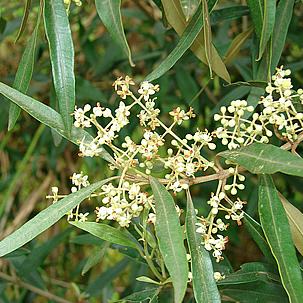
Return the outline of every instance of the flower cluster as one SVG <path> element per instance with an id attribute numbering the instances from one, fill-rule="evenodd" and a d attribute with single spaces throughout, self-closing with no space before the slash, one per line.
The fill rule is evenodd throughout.
<path id="1" fill-rule="evenodd" d="M 102 200 L 102 206 L 96 208 L 97 221 L 106 219 L 116 221 L 123 227 L 128 227 L 133 217 L 138 217 L 142 211 L 144 207 L 150 207 L 153 198 L 145 192 L 141 192 L 141 187 L 137 184 L 124 181 L 119 187 L 115 187 L 111 182 L 107 184 L 102 186 L 102 192 L 98 195 L 103 197 Z"/>
<path id="2" fill-rule="evenodd" d="M 117 181 L 103 185 L 101 189 L 91 194 L 91 198 L 95 197 L 99 202 L 95 210 L 95 220 L 115 220 L 121 227 L 128 227 L 134 218 L 139 217 L 145 208 L 145 223 L 154 224 L 157 219 L 154 210 L 154 197 L 148 194 L 149 175 L 162 173 L 164 178 L 158 180 L 175 194 L 188 189 L 190 185 L 209 181 L 217 180 L 218 184 L 217 189 L 207 202 L 211 209 L 207 217 L 198 217 L 197 231 L 201 236 L 201 240 L 207 250 L 211 251 L 217 262 L 223 259 L 222 253 L 229 239 L 223 235 L 229 224 L 226 220 L 235 221 L 239 226 L 244 215 L 243 207 L 246 202 L 237 197 L 238 191 L 244 189 L 245 177 L 240 166 L 225 161 L 229 168 L 224 170 L 220 164 L 208 158 L 216 148 L 214 141 L 215 136 L 230 150 L 256 142 L 267 143 L 274 133 L 281 139 L 293 142 L 297 139 L 298 133 L 303 130 L 303 114 L 299 110 L 303 103 L 303 90 L 293 91 L 289 76 L 290 71 L 279 68 L 266 89 L 267 94 L 259 102 L 261 109 L 258 113 L 246 100 L 234 100 L 227 106 L 221 107 L 220 111 L 213 119 L 221 124 L 213 133 L 205 129 L 197 129 L 183 137 L 179 135 L 178 129 L 183 122 L 196 117 L 192 108 L 186 109 L 179 107 L 170 111 L 166 118 L 169 123 L 164 124 L 160 119 L 160 112 L 155 95 L 159 90 L 159 86 L 145 81 L 134 91 L 135 83 L 129 76 L 119 78 L 112 84 L 120 100 L 116 108 L 105 107 L 98 102 L 94 108 L 87 104 L 80 108 L 76 107 L 74 113 L 74 126 L 78 128 L 96 128 L 96 137 L 90 142 L 82 141 L 79 148 L 81 156 L 93 157 L 102 155 L 104 149 L 110 150 L 113 160 L 109 167 L 113 170 L 119 170 Z M 87 175 L 75 174 L 71 177 L 73 186 L 70 191 L 75 192 L 89 184 Z M 120 132 L 131 122 L 143 126 L 139 137 L 133 138 L 129 136 L 121 137 L 127 132 Z M 68 219 L 86 221 L 88 214 L 79 213 L 79 206 L 75 211 L 71 210 L 68 215 Z M 58 188 L 53 186 L 51 198 L 56 202 L 65 195 L 58 195 Z M 179 216 L 183 210 L 176 207 Z M 223 219 L 218 218 L 218 214 L 224 214 Z M 215 175 L 217 178 L 207 178 Z"/>
<path id="3" fill-rule="evenodd" d="M 241 146 L 244 146 L 254 142 L 268 143 L 271 136 L 275 133 L 286 141 L 292 142 L 296 140 L 298 135 L 303 129 L 303 112 L 301 112 L 303 103 L 303 90 L 292 91 L 291 79 L 286 77 L 291 74 L 291 70 L 283 70 L 282 66 L 281 68 L 277 68 L 276 74 L 272 77 L 273 83 L 269 83 L 266 89 L 267 96 L 261 97 L 259 104 L 263 107 L 260 113 L 256 112 L 252 114 L 251 118 L 247 118 L 254 111 L 254 107 L 249 105 L 246 100 L 240 100 L 232 101 L 229 107 L 222 106 L 220 110 L 220 114 L 215 114 L 214 121 L 220 121 L 221 125 L 215 132 L 217 136 L 221 141 L 223 145 L 227 145 L 228 149 L 235 149 Z"/>

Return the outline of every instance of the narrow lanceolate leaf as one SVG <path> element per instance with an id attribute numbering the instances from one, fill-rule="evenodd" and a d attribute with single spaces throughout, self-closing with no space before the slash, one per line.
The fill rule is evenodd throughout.
<path id="1" fill-rule="evenodd" d="M 58 201 L 42 211 L 37 215 L 23 225 L 17 230 L 0 242 L 0 257 L 1 257 L 19 248 L 33 239 L 54 224 L 68 212 L 84 200 L 90 196 L 90 194 L 109 181 L 109 179 L 105 179 L 107 180 L 100 181 L 69 195 L 61 200 Z"/>
<path id="2" fill-rule="evenodd" d="M 289 223 L 293 241 L 297 249 L 303 257 L 303 213 L 301 212 L 286 199 L 283 195 L 279 194 L 280 199 L 282 203 L 288 218 Z"/>
<path id="3" fill-rule="evenodd" d="M 260 60 L 263 54 L 267 44 L 272 34 L 274 28 L 276 11 L 276 0 L 264 0 L 263 14 L 262 19 L 262 28 L 260 40 L 258 61 L 259 60 Z"/>
<path id="4" fill-rule="evenodd" d="M 13 87 L 22 92 L 22 93 L 26 93 L 28 89 L 32 76 L 33 71 L 36 52 L 36 47 L 38 32 L 41 16 L 40 11 L 39 14 L 38 19 L 34 30 L 26 46 L 25 50 L 19 63 L 14 82 Z M 13 129 L 20 114 L 21 110 L 18 106 L 11 102 L 9 110 L 9 115 L 8 130 Z"/>
<path id="5" fill-rule="evenodd" d="M 187 25 L 179 0 L 162 0 L 162 4 L 165 12 L 166 17 L 171 26 L 172 26 L 179 36 L 181 36 L 185 30 Z M 212 68 L 213 72 L 217 74 L 221 78 L 225 80 L 226 82 L 230 83 L 230 77 L 225 65 L 222 60 L 214 46 L 212 44 Z M 191 49 L 198 58 L 203 62 L 207 64 L 204 41 L 204 35 L 202 30 L 198 35 L 196 39 L 192 44 Z"/>
<path id="6" fill-rule="evenodd" d="M 273 72 L 279 63 L 282 52 L 284 48 L 287 35 L 289 27 L 293 14 L 295 0 L 285 0 L 283 1 L 279 1 L 277 8 L 276 13 L 275 23 L 272 38 L 272 47 L 271 68 L 271 72 Z"/>
<path id="7" fill-rule="evenodd" d="M 186 21 L 188 21 L 194 14 L 199 5 L 200 1 L 201 0 L 180 0 L 181 5 L 183 12 L 185 16 Z"/>
<path id="8" fill-rule="evenodd" d="M 264 255 L 270 263 L 275 263 L 269 246 L 267 242 L 261 226 L 260 224 L 247 214 L 245 212 L 244 219 L 244 225 L 247 229 L 253 239 L 257 244 L 260 249 Z"/>
<path id="9" fill-rule="evenodd" d="M 30 11 L 32 0 L 26 0 L 24 11 L 20 28 L 19 29 L 15 42 L 16 43 L 19 39 L 23 33 L 26 27 L 26 26 L 28 19 Z"/>
<path id="10" fill-rule="evenodd" d="M 128 57 L 131 66 L 135 66 L 132 60 L 131 56 L 131 52 L 125 36 L 122 20 L 121 13 L 121 0 L 95 0 L 95 3 L 98 14 L 104 25 L 107 29 L 115 42 L 119 45 L 126 57 Z"/>
<path id="11" fill-rule="evenodd" d="M 225 57 L 224 61 L 227 65 L 232 62 L 233 59 L 237 56 L 240 51 L 242 47 L 251 35 L 253 31 L 253 28 L 251 27 L 250 26 L 247 30 L 239 34 L 234 38 L 229 47 L 225 55 Z"/>
<path id="12" fill-rule="evenodd" d="M 82 142 L 89 144 L 93 139 L 91 135 L 83 129 L 72 126 L 71 134 L 68 133 L 64 125 L 61 115 L 57 112 L 48 106 L 28 96 L 23 94 L 17 90 L 8 86 L 5 84 L 0 82 L 0 94 L 1 94 L 13 102 L 27 112 L 36 119 L 42 123 L 50 127 L 56 131 L 62 136 L 68 140 L 78 145 Z M 100 150 L 100 156 L 110 163 L 114 161 L 108 152 L 107 153 L 102 147 Z"/>
<path id="13" fill-rule="evenodd" d="M 52 68 L 53 80 L 59 106 L 59 110 L 62 117 L 64 125 L 68 133 L 70 133 L 72 126 L 72 121 L 73 119 L 71 115 L 74 110 L 75 104 L 75 88 L 74 65 L 74 51 L 73 44 L 69 22 L 66 12 L 66 10 L 62 0 L 49 0 L 44 2 L 44 15 L 45 31 L 49 45 L 50 57 Z"/>
<path id="14" fill-rule="evenodd" d="M 131 235 L 125 232 L 126 231 L 119 230 L 113 227 L 106 224 L 91 222 L 69 222 L 73 225 L 81 229 L 86 231 L 91 234 L 101 239 L 109 242 L 112 243 L 124 246 L 131 247 L 136 249 L 140 248 L 140 246 L 136 239 L 130 236 Z"/>
<path id="15" fill-rule="evenodd" d="M 160 77 L 164 74 L 171 68 L 175 65 L 175 64 L 192 44 L 201 30 L 203 25 L 202 14 L 201 6 L 200 5 L 195 14 L 186 28 L 176 46 L 173 50 L 158 67 L 147 76 L 146 81 L 152 81 Z"/>
<path id="16" fill-rule="evenodd" d="M 214 276 L 213 268 L 209 253 L 203 246 L 201 242 L 201 235 L 197 234 L 196 230 L 197 228 L 196 224 L 197 222 L 196 218 L 196 214 L 189 191 L 187 193 L 187 204 L 186 225 L 186 229 L 187 239 L 189 247 L 191 258 L 191 269 L 193 277 L 193 284 L 194 296 L 197 303 L 217 302 L 221 302 L 219 292 L 215 281 Z"/>
<path id="17" fill-rule="evenodd" d="M 272 253 L 276 259 L 283 286 L 287 293 L 291 303 L 298 303 L 302 302 L 303 294 L 303 287 L 302 289 L 303 281 L 299 263 L 296 256 L 296 253 L 291 236 L 291 232 L 286 214 L 272 179 L 269 175 L 263 175 L 260 177 L 259 194 L 259 202 L 258 206 L 261 223 L 263 229 L 267 240 L 270 246 Z"/>
<path id="18" fill-rule="evenodd" d="M 263 20 L 263 5 L 262 0 L 247 0 L 247 2 L 250 12 L 253 22 L 255 31 L 258 38 L 260 39 L 262 30 Z"/>
<path id="19" fill-rule="evenodd" d="M 303 177 L 303 159 L 294 155 L 293 154 L 278 147 L 271 145 L 272 144 L 253 143 L 253 144 L 234 150 L 221 152 L 219 155 L 227 159 L 236 163 L 245 168 L 251 172 L 257 174 L 273 174 L 277 172 L 280 172 L 291 175 L 299 176 Z"/>
<path id="20" fill-rule="evenodd" d="M 183 232 L 181 228 L 178 216 L 173 198 L 163 185 L 155 178 L 151 177 L 150 182 L 154 196 L 155 201 L 156 219 L 155 228 L 160 250 L 169 273 L 173 284 L 175 301 L 177 303 L 181 303 L 186 292 L 188 275 L 188 266 L 183 239 Z"/>
<path id="21" fill-rule="evenodd" d="M 212 73 L 212 60 L 213 62 L 212 56 L 213 58 L 212 51 L 213 53 L 212 36 L 211 27 L 208 9 L 207 0 L 202 0 L 202 8 L 204 25 L 203 28 L 205 51 L 206 60 L 208 65 L 210 74 L 210 78 L 213 78 Z"/>

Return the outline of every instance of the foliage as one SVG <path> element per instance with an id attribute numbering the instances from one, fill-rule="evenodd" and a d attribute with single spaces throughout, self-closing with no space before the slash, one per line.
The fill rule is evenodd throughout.
<path id="1" fill-rule="evenodd" d="M 1 302 L 286 302 L 300 302 L 302 295 L 302 198 L 303 89 L 302 66 L 303 59 L 301 34 L 303 7 L 299 1 L 249 0 L 245 1 L 203 0 L 120 1 L 108 0 L 83 1 L 75 0 L 26 0 L 24 7 L 16 0 L 4 4 L 0 12 L 0 103 L 0 166 L 1 170 L 0 189 L 0 296 Z"/>

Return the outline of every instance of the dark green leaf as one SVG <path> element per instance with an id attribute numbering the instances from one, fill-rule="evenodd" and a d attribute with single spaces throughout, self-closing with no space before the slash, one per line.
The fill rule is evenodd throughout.
<path id="1" fill-rule="evenodd" d="M 95 297 L 99 295 L 102 291 L 104 287 L 105 287 L 123 271 L 128 264 L 130 262 L 126 259 L 124 259 L 118 263 L 99 275 L 92 283 L 90 283 L 85 291 L 85 293 L 89 294 L 90 296 Z"/>
<path id="2" fill-rule="evenodd" d="M 254 24 L 254 28 L 257 35 L 260 40 L 262 30 L 263 20 L 262 22 L 263 14 L 263 5 L 262 0 L 247 0 L 247 3 L 249 7 L 251 16 Z"/>
<path id="3" fill-rule="evenodd" d="M 303 296 L 303 287 L 302 289 L 303 281 L 299 263 L 297 259 L 296 252 L 291 237 L 290 229 L 285 211 L 279 197 L 272 179 L 269 175 L 260 175 L 259 196 L 259 202 L 258 206 L 261 224 L 272 252 L 277 262 L 282 283 L 292 303 L 301 303 Z"/>
<path id="4" fill-rule="evenodd" d="M 3 256 L 13 251 L 27 243 L 57 222 L 60 219 L 68 212 L 84 200 L 90 196 L 89 195 L 111 179 L 105 179 L 107 180 L 100 181 L 93 184 L 76 192 L 71 194 L 46 208 L 33 218 L 20 227 L 20 228 L 4 239 L 0 243 L 0 256 Z"/>
<path id="5" fill-rule="evenodd" d="M 103 258 L 109 246 L 109 242 L 103 242 L 102 247 L 98 247 L 94 248 L 92 252 L 89 256 L 84 265 L 82 271 L 82 275 L 86 274 L 89 270 L 100 262 Z"/>
<path id="6" fill-rule="evenodd" d="M 260 39 L 259 52 L 258 60 L 260 60 L 264 52 L 266 46 L 272 34 L 275 22 L 276 6 L 276 0 L 264 0 L 263 6 L 262 27 Z"/>
<path id="7" fill-rule="evenodd" d="M 97 9 L 98 15 L 116 43 L 120 46 L 124 54 L 128 57 L 130 65 L 134 66 L 131 56 L 131 52 L 126 39 L 123 27 L 121 13 L 120 9 L 121 5 L 121 0 L 114 0 L 116 1 L 108 0 L 95 0 L 95 4 Z"/>
<path id="8" fill-rule="evenodd" d="M 291 153 L 273 145 L 270 144 L 254 143 L 253 144 L 234 150 L 221 152 L 218 155 L 223 157 L 240 165 L 255 174 L 273 174 L 277 172 L 280 172 L 291 175 L 299 176 L 303 177 L 303 159 Z"/>
<path id="9" fill-rule="evenodd" d="M 236 6 L 226 7 L 222 9 L 214 10 L 212 12 L 210 18 L 212 24 L 227 20 L 232 20 L 237 19 L 249 14 L 249 10 L 247 6 L 241 6 L 243 5 L 239 6 Z"/>
<path id="10" fill-rule="evenodd" d="M 246 283 L 250 283 L 260 281 L 268 282 L 269 281 L 280 282 L 280 280 L 279 276 L 275 273 L 271 273 L 272 266 L 264 263 L 254 262 L 250 262 L 252 263 L 246 263 L 240 266 L 242 268 L 241 269 L 231 274 L 227 275 L 225 279 L 218 281 L 218 285 L 233 285 Z"/>
<path id="11" fill-rule="evenodd" d="M 125 246 L 131 247 L 136 249 L 140 249 L 140 245 L 138 243 L 135 238 L 131 237 L 130 234 L 106 224 L 91 222 L 78 222 L 74 221 L 69 223 L 81 229 L 86 231 L 95 236 L 103 240 L 120 245 Z"/>
<path id="12" fill-rule="evenodd" d="M 10 87 L 5 84 L 0 82 L 0 93 L 9 99 L 31 115 L 32 116 L 39 121 L 57 131 L 60 135 L 64 137 L 68 140 L 74 143 L 79 145 L 81 141 L 88 143 L 93 140 L 92 136 L 87 132 L 81 128 L 77 128 L 73 126 L 71 130 L 71 134 L 68 134 L 64 126 L 62 118 L 57 112 L 48 106 Z M 114 161 L 110 154 L 103 149 L 100 152 L 100 156 L 107 161 L 112 162 Z"/>
<path id="13" fill-rule="evenodd" d="M 44 19 L 46 36 L 49 44 L 50 56 L 52 68 L 53 80 L 59 106 L 59 110 L 62 117 L 64 125 L 68 134 L 70 134 L 72 126 L 73 119 L 71 115 L 74 110 L 75 104 L 75 88 L 74 65 L 74 50 L 70 27 L 64 4 L 62 0 L 49 0 L 44 2 Z"/>
<path id="14" fill-rule="evenodd" d="M 14 88 L 23 93 L 26 93 L 28 89 L 32 76 L 34 66 L 36 51 L 36 46 L 39 26 L 41 17 L 41 13 L 39 11 L 38 19 L 34 30 L 27 44 L 21 59 L 19 63 L 15 78 L 13 85 Z M 8 130 L 13 129 L 21 111 L 20 107 L 13 103 L 10 103 L 9 114 Z M 27 1 L 28 4 L 31 1 Z M 22 26 L 19 30 L 21 31 Z"/>
<path id="15" fill-rule="evenodd" d="M 15 42 L 16 43 L 19 39 L 23 33 L 26 27 L 26 26 L 28 19 L 30 11 L 31 5 L 32 0 L 26 0 L 23 16 L 20 28 L 19 29 Z"/>
<path id="16" fill-rule="evenodd" d="M 275 260 L 274 260 L 264 234 L 261 225 L 251 217 L 247 214 L 245 212 L 244 219 L 244 225 L 248 230 L 254 241 L 255 241 L 262 252 L 269 262 L 270 261 L 271 263 L 275 263 Z"/>
<path id="17" fill-rule="evenodd" d="M 200 5 L 195 14 L 192 18 L 190 22 L 187 26 L 176 46 L 173 50 L 158 67 L 149 74 L 146 78 L 147 81 L 152 81 L 160 77 L 164 74 L 171 68 L 175 65 L 175 64 L 192 44 L 203 27 L 202 12 Z"/>
<path id="18" fill-rule="evenodd" d="M 160 287 L 154 287 L 156 288 L 151 288 L 142 290 L 131 294 L 127 296 L 120 300 L 113 302 L 129 302 L 140 303 L 146 301 L 147 299 L 149 303 L 150 302 L 155 298 L 153 297 L 157 296 L 161 289 Z"/>
<path id="19" fill-rule="evenodd" d="M 181 227 L 173 198 L 163 185 L 155 178 L 151 177 L 150 182 L 154 196 L 155 202 L 156 220 L 155 227 L 161 253 L 173 283 L 174 288 L 175 302 L 182 302 L 187 288 L 188 272 L 188 264 L 186 256 L 186 253 L 183 241 L 183 231 Z"/>
<path id="20" fill-rule="evenodd" d="M 189 247 L 191 258 L 191 269 L 193 277 L 193 284 L 194 296 L 197 303 L 206 302 L 221 302 L 219 293 L 216 284 L 214 277 L 214 273 L 212 264 L 209 253 L 204 247 L 201 242 L 202 240 L 201 235 L 196 233 L 197 225 L 196 214 L 189 191 L 187 193 L 187 204 L 186 225 L 186 229 L 187 239 Z"/>

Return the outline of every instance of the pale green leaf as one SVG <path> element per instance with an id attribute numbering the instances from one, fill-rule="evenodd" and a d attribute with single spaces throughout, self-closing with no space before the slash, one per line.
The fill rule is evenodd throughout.
<path id="1" fill-rule="evenodd" d="M 180 0 L 181 5 L 183 12 L 185 16 L 186 21 L 188 21 L 194 14 L 198 6 L 199 6 L 200 0 Z"/>
<path id="2" fill-rule="evenodd" d="M 272 179 L 269 175 L 260 175 L 259 196 L 259 201 L 258 205 L 261 225 L 272 252 L 277 262 L 279 271 L 283 285 L 287 293 L 291 303 L 298 303 L 302 302 L 303 294 L 303 287 L 302 289 L 303 281 L 299 263 L 297 259 L 296 253 L 291 236 L 291 232 L 286 214 Z"/>
<path id="3" fill-rule="evenodd" d="M 174 289 L 175 303 L 182 303 L 187 288 L 188 272 L 188 265 L 186 256 L 186 252 L 183 241 L 183 231 L 181 227 L 173 198 L 163 185 L 155 178 L 151 177 L 150 182 L 154 196 L 155 202 L 156 219 L 155 228 L 160 250 L 172 281 Z"/>
<path id="4" fill-rule="evenodd" d="M 93 222 L 84 222 L 74 221 L 69 223 L 101 239 L 109 242 L 112 243 L 124 246 L 131 247 L 136 249 L 140 249 L 140 246 L 136 239 L 132 237 L 129 233 L 126 233 L 126 231 L 120 230 L 106 224 Z"/>
<path id="5" fill-rule="evenodd" d="M 193 284 L 194 296 L 197 303 L 221 302 L 219 293 L 214 277 L 214 273 L 212 264 L 209 253 L 202 244 L 202 236 L 196 233 L 197 225 L 196 214 L 189 191 L 187 193 L 187 204 L 186 225 L 186 229 L 187 239 L 191 257 L 191 269 L 193 277 Z"/>
<path id="6" fill-rule="evenodd" d="M 273 174 L 277 172 L 280 172 L 291 175 L 299 176 L 303 177 L 303 159 L 287 151 L 270 144 L 255 143 L 235 150 L 225 151 L 218 154 L 220 156 L 236 163 L 245 168 L 251 172 L 257 174 Z"/>
<path id="7" fill-rule="evenodd" d="M 0 82 L 0 94 L 6 97 L 27 112 L 36 119 L 42 123 L 50 127 L 68 140 L 78 145 L 82 142 L 90 143 L 93 139 L 91 135 L 83 129 L 72 126 L 71 133 L 72 134 L 68 134 L 63 122 L 61 115 L 57 112 L 48 106 L 10 87 L 5 84 Z M 108 152 L 107 153 L 102 147 L 100 150 L 100 156 L 110 163 L 114 161 Z"/>
<path id="8" fill-rule="evenodd" d="M 64 198 L 51 205 L 42 211 L 33 218 L 27 222 L 14 232 L 8 236 L 0 242 L 0 257 L 1 257 L 19 248 L 33 239 L 47 229 L 56 223 L 60 219 L 68 212 L 75 207 L 85 199 L 89 197 L 91 193 L 92 193 L 110 180 L 111 179 L 107 179 L 102 181 L 97 182 L 76 192 L 71 194 Z"/>
<path id="9" fill-rule="evenodd" d="M 74 49 L 69 22 L 64 4 L 62 0 L 48 0 L 44 2 L 44 16 L 45 30 L 49 46 L 50 58 L 52 67 L 53 81 L 57 97 L 59 107 L 59 111 L 63 119 L 63 122 L 68 134 L 71 132 L 73 117 L 70 115 L 73 113 L 75 105 L 75 88 L 74 65 Z"/>

